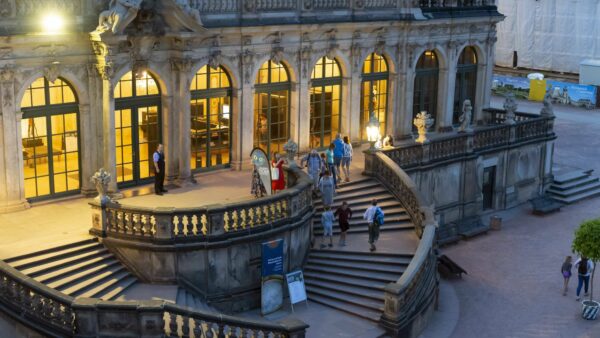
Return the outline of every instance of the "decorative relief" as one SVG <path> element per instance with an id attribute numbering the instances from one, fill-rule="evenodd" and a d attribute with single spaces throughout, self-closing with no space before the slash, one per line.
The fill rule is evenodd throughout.
<path id="1" fill-rule="evenodd" d="M 142 0 L 110 0 L 109 9 L 100 13 L 98 27 L 96 28 L 96 32 L 101 33 L 108 31 L 110 31 L 114 34 L 122 33 L 126 26 L 136 17 L 141 5 Z"/>
<path id="2" fill-rule="evenodd" d="M 13 14 L 14 4 L 14 0 L 0 0 L 0 17 L 7 18 L 7 17 L 11 17 Z"/>
<path id="3" fill-rule="evenodd" d="M 241 64 L 243 72 L 244 72 L 243 77 L 244 75 L 244 82 L 247 84 L 251 84 L 252 79 L 251 77 L 253 70 L 253 66 L 254 54 L 251 50 L 247 49 L 241 54 L 240 58 Z"/>
<path id="4" fill-rule="evenodd" d="M 58 77 L 60 72 L 59 65 L 57 64 L 52 64 L 44 68 L 43 72 L 45 77 L 51 82 L 55 82 Z"/>
<path id="5" fill-rule="evenodd" d="M 0 69 L 0 81 L 3 82 L 12 82 L 14 79 L 15 72 L 12 66 L 7 65 Z"/>

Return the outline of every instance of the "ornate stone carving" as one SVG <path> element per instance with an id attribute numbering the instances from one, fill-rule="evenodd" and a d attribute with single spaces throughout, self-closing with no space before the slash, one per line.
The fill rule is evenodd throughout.
<path id="1" fill-rule="evenodd" d="M 114 70 L 112 62 L 108 62 L 102 65 L 99 65 L 101 64 L 96 65 L 97 70 L 102 79 L 110 81 L 114 75 Z"/>
<path id="2" fill-rule="evenodd" d="M 510 125 L 515 124 L 515 113 L 518 107 L 518 105 L 515 100 L 515 96 L 514 93 L 510 92 L 506 94 L 505 103 L 504 101 L 503 108 L 505 109 L 506 113 L 505 122 L 503 123 Z"/>
<path id="3" fill-rule="evenodd" d="M 466 132 L 472 132 L 471 124 L 472 116 L 472 105 L 470 100 L 464 100 L 462 110 L 462 114 L 459 119 L 461 123 L 459 130 L 459 132 L 463 133 Z"/>
<path id="4" fill-rule="evenodd" d="M 13 15 L 14 1 L 15 0 L 0 0 L 0 17 L 4 18 L 9 17 Z"/>
<path id="5" fill-rule="evenodd" d="M 172 58 L 171 60 L 170 58 L 171 69 L 174 71 L 180 71 L 186 73 L 191 69 L 192 65 L 192 60 L 188 58 Z"/>
<path id="6" fill-rule="evenodd" d="M 0 81 L 3 82 L 13 82 L 15 73 L 12 66 L 7 65 L 0 69 Z"/>
<path id="7" fill-rule="evenodd" d="M 546 91 L 543 101 L 543 107 L 541 110 L 540 115 L 550 117 L 554 116 L 553 106 L 552 101 L 552 97 L 551 93 L 552 87 Z"/>
<path id="8" fill-rule="evenodd" d="M 428 112 L 422 111 L 414 118 L 413 123 L 417 128 L 419 137 L 415 141 L 423 144 L 429 142 L 426 135 L 428 129 L 434 124 L 434 120 Z"/>
<path id="9" fill-rule="evenodd" d="M 222 61 L 222 54 L 220 50 L 216 50 L 211 53 L 211 54 L 208 61 L 208 64 L 211 68 L 216 69 L 221 65 Z"/>
<path id="10" fill-rule="evenodd" d="M 312 51 L 312 46 L 308 45 L 302 48 L 300 52 L 300 56 L 302 67 L 302 76 L 305 78 L 309 76 L 309 65 L 311 57 Z"/>
<path id="11" fill-rule="evenodd" d="M 57 64 L 52 64 L 46 67 L 45 67 L 43 72 L 48 81 L 53 82 L 55 82 L 58 77 L 60 72 L 59 65 Z"/>
<path id="12" fill-rule="evenodd" d="M 274 46 L 271 53 L 271 59 L 275 64 L 279 65 L 284 58 L 284 51 L 283 47 L 279 46 Z"/>
<path id="13" fill-rule="evenodd" d="M 125 27 L 136 17 L 141 5 L 142 0 L 111 0 L 108 10 L 101 12 L 99 16 L 99 23 L 96 32 L 102 33 L 106 31 L 110 31 L 114 34 L 122 33 Z"/>
<path id="14" fill-rule="evenodd" d="M 286 153 L 287 161 L 288 165 L 292 168 L 297 166 L 296 161 L 295 163 L 295 158 L 298 151 L 298 144 L 296 143 L 291 139 L 289 139 L 287 143 L 284 144 L 283 148 Z"/>
<path id="15" fill-rule="evenodd" d="M 91 180 L 95 185 L 99 195 L 94 200 L 102 205 L 106 205 L 105 204 L 113 201 L 108 194 L 108 186 L 111 180 L 111 175 L 105 169 L 101 168 L 92 176 Z"/>
<path id="16" fill-rule="evenodd" d="M 242 68 L 244 72 L 244 81 L 246 84 L 250 84 L 252 79 L 251 80 L 251 75 L 253 71 L 253 66 L 254 54 L 251 50 L 247 49 L 241 54 L 240 59 L 242 67 Z"/>

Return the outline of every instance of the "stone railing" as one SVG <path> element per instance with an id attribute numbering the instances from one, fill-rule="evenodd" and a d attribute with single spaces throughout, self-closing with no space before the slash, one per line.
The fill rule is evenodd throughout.
<path id="1" fill-rule="evenodd" d="M 312 206 L 312 199 L 311 182 L 307 175 L 299 169 L 286 169 L 288 176 L 288 181 L 294 182 L 292 186 L 278 194 L 262 198 L 224 205 L 213 205 L 194 208 L 167 208 L 163 207 L 151 208 L 128 206 L 115 203 L 108 203 L 103 206 L 96 202 L 90 203 L 93 210 L 93 226 L 90 232 L 96 236 L 155 243 L 200 242 L 211 241 L 265 231 L 284 224 L 305 214 Z"/>
<path id="2" fill-rule="evenodd" d="M 407 170 L 448 160 L 458 160 L 466 156 L 507 146 L 516 146 L 524 142 L 554 138 L 553 123 L 555 117 L 545 117 L 540 115 L 520 113 L 516 114 L 514 124 L 504 124 L 504 111 L 488 110 L 487 120 L 494 124 L 476 127 L 473 132 L 465 133 L 455 133 L 448 136 L 432 139 L 429 143 L 421 144 L 413 142 L 396 147 L 382 150 L 385 154 L 404 169 Z"/>
<path id="3" fill-rule="evenodd" d="M 421 239 L 418 247 L 409 265 L 397 282 L 388 284 L 385 289 L 385 302 L 384 313 L 381 318 L 382 325 L 395 337 L 416 337 L 425 326 L 436 294 L 438 281 L 436 257 L 434 251 L 437 224 L 433 215 L 433 207 L 426 206 L 415 184 L 393 159 L 389 158 L 385 153 L 366 151 L 366 157 L 365 170 L 366 174 L 374 176 L 393 194 L 406 210 L 415 226 L 416 233 Z"/>
<path id="4" fill-rule="evenodd" d="M 24 275 L 4 262 L 0 260 L 0 310 L 13 319 L 30 328 L 47 336 L 58 337 L 74 336 L 79 337 L 114 337 L 118 336 L 145 337 L 190 337 L 193 333 L 194 337 L 276 337 L 303 338 L 308 325 L 303 322 L 291 319 L 278 322 L 270 322 L 245 319 L 206 311 L 194 310 L 163 301 L 105 301 L 89 298 L 73 298 L 50 288 Z"/>
<path id="5" fill-rule="evenodd" d="M 469 7 L 474 7 L 495 6 L 495 0 L 419 0 L 420 7 L 427 8 L 437 8 L 460 7 L 464 8 Z"/>

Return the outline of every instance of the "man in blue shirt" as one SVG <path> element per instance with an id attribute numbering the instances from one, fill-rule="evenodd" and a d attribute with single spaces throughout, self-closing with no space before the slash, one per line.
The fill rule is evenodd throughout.
<path id="1" fill-rule="evenodd" d="M 334 162 L 336 169 L 336 183 L 338 179 L 339 180 L 341 181 L 340 169 L 341 162 L 344 155 L 344 143 L 342 139 L 342 134 L 338 133 L 333 143 L 335 146 L 333 153 L 334 157 Z"/>
<path id="2" fill-rule="evenodd" d="M 163 195 L 163 193 L 168 191 L 162 186 L 164 185 L 165 171 L 165 159 L 163 149 L 163 145 L 158 143 L 157 149 L 153 155 L 153 159 L 155 174 L 155 195 Z"/>

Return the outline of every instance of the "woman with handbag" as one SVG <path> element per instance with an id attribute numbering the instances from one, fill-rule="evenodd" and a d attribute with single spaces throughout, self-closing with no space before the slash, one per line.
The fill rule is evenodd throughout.
<path id="1" fill-rule="evenodd" d="M 271 172 L 272 178 L 272 191 L 274 195 L 278 191 L 285 189 L 285 183 L 283 169 L 284 160 L 280 156 L 280 155 L 274 152 L 273 155 L 273 163 Z"/>

